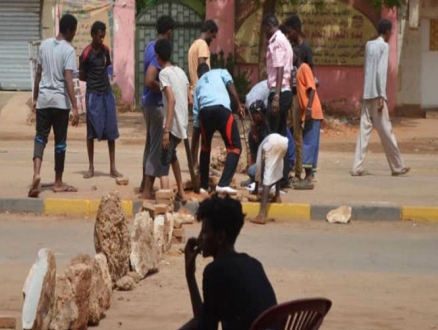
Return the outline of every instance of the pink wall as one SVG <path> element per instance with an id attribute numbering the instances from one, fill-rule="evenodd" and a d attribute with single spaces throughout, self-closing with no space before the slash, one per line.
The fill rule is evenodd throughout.
<path id="1" fill-rule="evenodd" d="M 115 78 L 114 80 L 122 91 L 122 100 L 130 105 L 134 104 L 135 92 L 135 88 L 134 84 L 135 80 L 134 70 L 135 41 L 135 0 L 116 0 L 115 3 L 113 12 L 114 20 L 114 42 L 113 49 L 114 57 L 113 61 Z"/>
<path id="2" fill-rule="evenodd" d="M 207 2 L 206 15 L 206 19 L 212 19 L 218 24 L 219 30 L 216 40 L 212 42 L 210 49 L 213 54 L 221 50 L 222 50 L 227 54 L 234 51 L 234 40 L 235 18 L 235 0 L 212 0 Z"/>
<path id="3" fill-rule="evenodd" d="M 318 93 L 327 110 L 333 113 L 352 115 L 358 115 L 360 112 L 363 89 L 363 67 L 359 66 L 316 66 L 315 73 L 321 83 Z M 234 0 L 213 0 L 207 2 L 206 16 L 210 19 L 214 19 L 219 25 L 219 33 L 211 48 L 212 52 L 216 52 L 222 48 L 226 53 L 234 51 L 234 29 L 235 27 L 234 16 L 235 9 L 234 4 Z M 381 14 L 383 18 L 389 19 L 393 24 L 393 35 L 390 41 L 390 49 L 389 72 L 387 92 L 389 100 L 389 112 L 394 113 L 396 103 L 397 61 L 397 14 L 396 10 L 383 10 Z M 370 13 L 370 19 L 375 22 L 380 18 L 368 3 L 358 0 L 347 0 L 351 3 L 355 3 L 356 7 L 363 12 Z M 253 72 L 252 77 L 257 77 L 257 66 L 248 66 Z M 252 82 L 255 83 L 256 79 Z"/>

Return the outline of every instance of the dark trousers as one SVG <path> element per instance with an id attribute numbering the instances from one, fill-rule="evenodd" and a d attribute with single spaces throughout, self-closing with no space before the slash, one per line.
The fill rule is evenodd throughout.
<path id="1" fill-rule="evenodd" d="M 286 137 L 287 136 L 286 132 L 288 128 L 287 125 L 288 114 L 290 109 L 292 105 L 292 91 L 283 91 L 280 93 L 279 108 L 279 112 L 275 115 L 272 114 L 272 102 L 275 93 L 271 92 L 268 99 L 268 107 L 266 115 L 267 120 L 270 133 L 277 133 L 282 135 Z M 290 164 L 288 160 L 287 154 L 284 159 L 283 181 L 287 182 L 290 170 L 291 170 Z"/>
<path id="2" fill-rule="evenodd" d="M 209 171 L 211 147 L 211 142 L 215 131 L 219 131 L 226 147 L 227 155 L 224 169 L 218 185 L 221 187 L 229 186 L 235 173 L 241 152 L 241 142 L 238 128 L 231 111 L 220 105 L 217 106 L 205 107 L 200 110 L 199 116 L 202 140 L 201 145 L 200 162 L 201 188 L 208 190 L 209 176 Z"/>
<path id="3" fill-rule="evenodd" d="M 34 150 L 33 159 L 38 158 L 43 159 L 44 150 L 52 127 L 53 127 L 55 142 L 54 156 L 55 164 L 55 172 L 59 173 L 63 173 L 64 169 L 65 157 L 67 143 L 66 143 L 69 119 L 69 110 L 52 108 L 36 109 L 36 134 L 34 142 Z"/>

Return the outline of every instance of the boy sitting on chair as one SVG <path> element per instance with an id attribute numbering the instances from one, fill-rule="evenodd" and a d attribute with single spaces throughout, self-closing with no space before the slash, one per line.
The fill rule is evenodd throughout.
<path id="1" fill-rule="evenodd" d="M 190 238 L 187 242 L 185 249 L 185 260 L 186 276 L 194 314 L 194 318 L 179 330 L 197 329 L 208 330 L 217 330 L 220 322 L 223 330 L 249 330 L 252 324 L 260 314 L 277 303 L 274 291 L 266 275 L 262 265 L 259 261 L 245 253 L 236 252 L 234 246 L 237 238 L 244 223 L 244 216 L 241 203 L 227 195 L 223 198 L 215 194 L 200 203 L 196 216 L 198 221 L 202 221 L 202 228 L 198 238 Z M 199 291 L 195 276 L 196 256 L 201 253 L 204 258 L 213 256 L 213 261 L 206 266 L 203 273 L 203 300 Z"/>

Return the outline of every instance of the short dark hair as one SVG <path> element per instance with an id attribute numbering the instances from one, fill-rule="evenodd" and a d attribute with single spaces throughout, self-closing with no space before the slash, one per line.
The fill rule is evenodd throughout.
<path id="1" fill-rule="evenodd" d="M 245 215 L 242 210 L 242 204 L 238 201 L 230 197 L 228 194 L 224 197 L 220 197 L 215 193 L 210 197 L 201 202 L 196 213 L 196 217 L 198 221 L 203 221 L 207 220 L 214 231 L 217 232 L 223 231 L 225 232 L 227 243 L 234 244 L 243 226 Z"/>
<path id="2" fill-rule="evenodd" d="M 266 15 L 265 16 L 262 22 L 262 26 L 269 26 L 278 27 L 279 25 L 279 21 L 275 14 L 270 13 Z"/>
<path id="3" fill-rule="evenodd" d="M 285 25 L 284 24 L 280 24 L 279 28 L 282 33 L 286 35 L 287 33 L 287 29 Z"/>
<path id="4" fill-rule="evenodd" d="M 164 16 L 161 16 L 157 19 L 156 28 L 158 34 L 164 34 L 170 30 L 174 30 L 175 26 L 175 22 L 172 17 L 166 15 L 162 15 Z"/>
<path id="5" fill-rule="evenodd" d="M 291 28 L 297 31 L 297 32 L 301 32 L 302 28 L 302 23 L 299 17 L 295 14 L 291 14 L 286 20 L 284 23 L 285 26 L 289 28 Z"/>
<path id="6" fill-rule="evenodd" d="M 77 20 L 73 15 L 69 14 L 66 14 L 62 16 L 59 23 L 59 29 L 60 33 L 64 34 L 68 32 L 68 31 L 72 31 L 76 29 L 77 27 Z"/>
<path id="7" fill-rule="evenodd" d="M 218 31 L 218 25 L 214 22 L 216 21 L 211 20 L 207 20 L 203 22 L 201 26 L 201 32 L 208 32 L 217 33 Z"/>
<path id="8" fill-rule="evenodd" d="M 100 30 L 104 32 L 106 31 L 106 26 L 104 22 L 99 21 L 95 21 L 92 26 L 91 29 L 91 34 L 96 34 Z"/>
<path id="9" fill-rule="evenodd" d="M 386 34 L 386 33 L 391 31 L 392 29 L 392 24 L 389 20 L 385 19 L 381 19 L 378 24 L 378 31 L 379 35 L 381 35 Z"/>
<path id="10" fill-rule="evenodd" d="M 210 70 L 210 69 L 207 63 L 204 62 L 204 63 L 199 64 L 198 68 L 197 69 L 197 73 L 199 79 L 203 74 L 204 74 Z"/>
<path id="11" fill-rule="evenodd" d="M 172 51 L 172 47 L 171 42 L 166 39 L 160 39 L 158 40 L 157 40 L 154 46 L 155 52 L 163 61 L 167 62 L 170 60 Z"/>
<path id="12" fill-rule="evenodd" d="M 255 101 L 250 105 L 249 110 L 252 113 L 256 112 L 260 112 L 265 115 L 266 109 L 264 102 L 261 100 L 259 99 Z"/>

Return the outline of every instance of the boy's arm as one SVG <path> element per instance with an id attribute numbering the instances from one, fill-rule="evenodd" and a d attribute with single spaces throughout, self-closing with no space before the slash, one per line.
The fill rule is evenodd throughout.
<path id="1" fill-rule="evenodd" d="M 154 66 L 153 65 L 149 65 L 145 74 L 145 78 L 144 83 L 146 87 L 150 90 L 155 92 L 158 93 L 160 92 L 160 86 L 157 80 L 155 79 L 157 78 L 159 73 L 158 69 Z"/>
<path id="2" fill-rule="evenodd" d="M 229 93 L 233 98 L 238 108 L 238 112 L 242 119 L 243 118 L 245 117 L 245 106 L 241 103 L 235 86 L 233 82 L 234 81 L 229 81 L 226 85 L 227 89 Z"/>
<path id="3" fill-rule="evenodd" d="M 378 103 L 378 107 L 379 113 L 383 109 L 385 100 L 387 99 L 386 91 L 387 77 L 388 66 L 389 58 L 389 46 L 386 44 L 384 44 L 382 53 L 377 68 L 377 72 L 376 76 L 377 82 L 377 87 L 379 95 Z"/>
<path id="4" fill-rule="evenodd" d="M 312 108 L 315 94 L 315 90 L 311 88 L 310 87 L 307 91 L 309 98 L 309 100 L 306 109 L 306 120 L 310 120 L 312 117 Z"/>
<path id="5" fill-rule="evenodd" d="M 86 67 L 85 62 L 87 60 L 83 58 L 84 54 L 82 54 L 79 58 L 79 80 L 82 81 L 86 81 Z"/>
<path id="6" fill-rule="evenodd" d="M 73 47 L 66 58 L 64 70 L 64 77 L 66 90 L 72 105 L 72 118 L 71 122 L 73 126 L 77 126 L 79 121 L 79 115 L 77 106 L 77 102 L 74 90 L 73 73 L 76 69 L 76 57 Z"/>
<path id="7" fill-rule="evenodd" d="M 174 114 L 175 103 L 175 99 L 173 91 L 171 87 L 172 86 L 167 86 L 163 89 L 167 102 L 167 110 L 166 121 L 164 124 L 163 145 L 164 148 L 167 148 L 169 144 L 170 134 L 170 129 Z"/>
<path id="8" fill-rule="evenodd" d="M 306 121 L 311 119 L 312 117 L 312 108 L 316 91 L 316 88 L 313 73 L 310 67 L 311 66 L 306 65 L 306 67 L 303 67 L 303 76 L 305 80 L 306 92 L 308 96 L 308 103 L 306 108 L 305 119 Z"/>
<path id="9" fill-rule="evenodd" d="M 201 316 L 202 310 L 202 305 L 203 305 L 199 289 L 197 284 L 195 275 L 196 267 L 196 257 L 200 252 L 200 248 L 198 239 L 194 238 L 190 238 L 187 242 L 184 250 L 185 256 L 185 270 L 186 278 L 190 295 L 194 317 L 198 322 Z"/>
<path id="10" fill-rule="evenodd" d="M 151 59 L 150 63 L 146 71 L 144 81 L 144 85 L 150 90 L 157 93 L 161 92 L 159 81 L 158 83 L 157 78 L 159 74 L 159 66 L 156 57 L 155 53 Z"/>
<path id="11" fill-rule="evenodd" d="M 198 119 L 199 111 L 199 106 L 197 95 L 198 91 L 195 87 L 195 90 L 193 98 L 193 106 L 192 110 L 193 114 L 193 126 L 197 128 L 200 128 L 199 117 Z"/>
<path id="12" fill-rule="evenodd" d="M 188 86 L 187 91 L 188 100 L 188 104 L 189 106 L 193 106 L 194 100 L 193 101 L 193 96 L 191 92 L 190 86 Z"/>
<path id="13" fill-rule="evenodd" d="M 32 110 L 35 114 L 36 112 L 36 106 L 39 93 L 39 86 L 41 79 L 42 72 L 42 68 L 41 64 L 38 64 L 35 76 L 34 84 L 33 101 L 33 106 Z"/>

